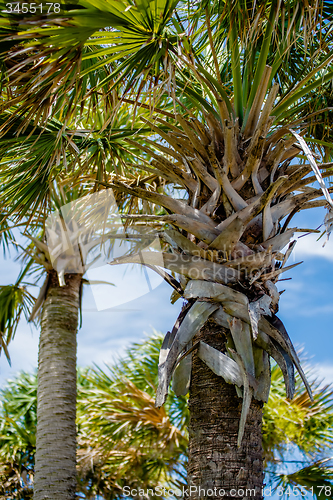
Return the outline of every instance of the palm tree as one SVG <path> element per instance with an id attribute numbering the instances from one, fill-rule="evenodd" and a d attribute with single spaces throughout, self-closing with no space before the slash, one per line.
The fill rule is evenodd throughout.
<path id="1" fill-rule="evenodd" d="M 187 443 L 188 439 L 187 428 L 189 416 L 186 396 L 179 397 L 171 390 L 165 406 L 158 409 L 154 408 L 154 396 L 158 382 L 158 359 L 163 337 L 161 333 L 155 332 L 150 338 L 129 348 L 123 358 L 103 370 L 99 368 L 80 370 L 78 376 L 77 422 L 78 426 L 78 481 L 77 492 L 90 499 L 99 494 L 105 498 L 121 498 L 125 487 L 152 491 L 150 498 L 159 497 L 153 494 L 157 487 L 176 490 L 186 488 Z M 263 428 L 263 444 L 267 477 L 272 486 L 272 491 L 286 491 L 296 485 L 299 492 L 311 491 L 318 499 L 323 485 L 331 486 L 332 470 L 325 457 L 332 441 L 332 387 L 311 383 L 315 399 L 312 404 L 303 388 L 300 378 L 296 376 L 296 394 L 292 401 L 286 401 L 282 371 L 274 364 L 272 371 L 272 388 L 268 402 L 264 407 Z M 32 494 L 32 479 L 34 463 L 37 395 L 37 378 L 35 374 L 22 373 L 2 390 L 1 399 L 0 470 L 4 499 L 10 495 L 25 498 Z M 282 468 L 287 465 L 288 449 L 292 444 L 301 456 L 297 470 L 287 475 Z"/>
<path id="2" fill-rule="evenodd" d="M 147 178 L 137 187 L 137 176 L 126 172 L 126 178 L 108 172 L 99 185 L 164 208 L 164 214 L 147 218 L 141 208 L 142 220 L 165 222 L 169 227 L 162 234 L 165 246 L 163 267 L 180 275 L 179 282 L 158 267 L 157 253 L 134 256 L 118 262 L 143 262 L 161 272 L 176 290 L 175 298 L 182 296 L 188 301 L 172 331 L 168 333 L 161 350 L 160 382 L 157 392 L 157 407 L 164 403 L 173 371 L 175 392 L 181 395 L 190 390 L 189 484 L 195 488 L 225 490 L 227 496 L 233 490 L 255 489 L 260 499 L 263 474 L 261 439 L 262 405 L 267 401 L 270 383 L 269 356 L 273 357 L 282 369 L 289 399 L 294 395 L 294 365 L 311 395 L 311 390 L 289 337 L 277 315 L 279 295 L 276 283 L 281 273 L 293 267 L 285 265 L 295 243 L 282 253 L 298 228 L 288 228 L 296 211 L 327 205 L 326 227 L 328 235 L 332 225 L 332 201 L 320 174 L 329 176 L 332 163 L 316 165 L 315 155 L 329 154 L 330 134 L 327 125 L 329 109 L 320 107 L 327 98 L 332 77 L 331 5 L 325 2 L 313 9 L 305 2 L 247 4 L 216 2 L 189 4 L 169 0 L 149 3 L 145 1 L 96 4 L 85 0 L 80 10 L 68 9 L 66 21 L 36 19 L 37 27 L 11 16 L 23 31 L 15 38 L 15 22 L 11 28 L 13 35 L 6 40 L 24 40 L 13 49 L 5 64 L 8 69 L 4 130 L 13 125 L 9 106 L 18 106 L 24 124 L 33 117 L 45 125 L 62 107 L 64 119 L 70 122 L 87 94 L 97 115 L 99 97 L 104 103 L 121 81 L 126 101 L 133 103 L 133 114 L 148 108 L 152 117 L 142 117 L 142 124 L 151 127 L 152 139 L 144 141 L 137 138 L 127 140 L 128 144 L 142 151 L 142 161 L 152 173 L 165 179 L 166 189 Z M 309 187 L 317 178 L 322 186 L 320 190 Z M 26 50 L 31 57 L 21 61 Z"/>
<path id="3" fill-rule="evenodd" d="M 167 334 L 161 352 L 156 406 L 164 404 L 172 374 L 176 394 L 183 395 L 190 391 L 189 457 L 188 477 L 197 499 L 200 486 L 207 497 L 213 493 L 217 499 L 224 493 L 243 497 L 245 489 L 262 498 L 263 456 L 261 445 L 262 406 L 268 399 L 270 384 L 270 355 L 283 370 L 288 398 L 293 399 L 295 365 L 312 399 L 311 391 L 294 348 L 282 323 L 277 317 L 279 294 L 276 283 L 282 273 L 294 267 L 285 265 L 296 242 L 291 239 L 296 231 L 309 231 L 289 226 L 293 216 L 298 210 L 321 206 L 329 208 L 326 220 L 327 233 L 331 227 L 333 203 L 318 170 L 324 169 L 324 176 L 331 176 L 330 163 L 317 166 L 314 157 L 325 144 L 308 113 L 314 91 L 332 80 L 328 37 L 326 54 L 311 63 L 315 66 L 310 72 L 300 68 L 290 88 L 285 88 L 279 74 L 280 63 L 278 50 L 269 66 L 268 50 L 273 28 L 280 25 L 273 3 L 264 38 L 258 40 L 257 58 L 247 59 L 247 52 L 255 40 L 251 28 L 247 39 L 238 41 L 236 14 L 230 30 L 227 46 L 211 35 L 210 16 L 215 13 L 207 11 L 207 43 L 212 55 L 212 66 L 204 66 L 194 49 L 185 46 L 179 53 L 181 68 L 176 84 L 184 99 L 177 98 L 175 86 L 173 96 L 178 105 L 167 119 L 157 116 L 147 122 L 159 139 L 141 146 L 146 159 L 150 157 L 153 166 L 176 177 L 175 185 L 182 186 L 186 202 L 156 192 L 148 185 L 143 189 L 133 188 L 122 180 L 114 179 L 102 185 L 164 206 L 166 214 L 160 218 L 174 227 L 165 230 L 162 237 L 170 247 L 163 255 L 164 267 L 183 276 L 175 286 L 177 294 L 188 301 L 171 333 Z M 143 261 L 150 266 L 158 266 L 156 253 L 119 258 L 118 263 Z M 304 133 L 315 147 L 313 155 L 303 138 Z M 318 121 L 322 121 L 326 111 L 320 111 L 314 106 Z M 323 190 L 308 188 L 317 178 Z M 220 61 L 226 61 L 223 81 L 221 76 Z M 303 159 L 301 166 L 291 161 L 299 156 Z M 248 80 L 253 80 L 252 88 L 247 88 Z M 283 248 L 289 244 L 287 251 L 282 253 Z M 313 168 L 315 176 L 308 176 Z"/>
<path id="4" fill-rule="evenodd" d="M 122 171 L 127 168 L 125 162 L 131 151 L 122 151 L 123 138 L 137 132 L 137 128 L 125 127 L 129 117 L 125 106 L 118 110 L 117 123 L 105 128 L 105 138 L 101 139 L 98 130 L 90 133 L 89 112 L 80 118 L 89 130 L 73 132 L 61 122 L 59 116 L 45 128 L 28 126 L 18 140 L 14 131 L 22 125 L 22 120 L 15 115 L 15 108 L 11 109 L 12 126 L 1 140 L 1 166 L 0 173 L 2 184 L 0 199 L 2 210 L 3 244 L 9 246 L 13 243 L 12 228 L 19 228 L 28 240 L 26 245 L 16 244 L 23 251 L 22 270 L 15 286 L 4 285 L 0 289 L 1 315 L 1 343 L 9 360 L 8 345 L 14 335 L 22 311 L 31 320 L 40 319 L 41 331 L 39 350 L 38 393 L 38 414 L 35 489 L 33 495 L 44 497 L 46 491 L 54 498 L 74 498 L 76 487 L 76 338 L 83 283 L 88 283 L 83 277 L 86 270 L 93 262 L 92 252 L 96 246 L 105 246 L 110 239 L 103 243 L 103 238 L 109 238 L 102 229 L 115 205 L 113 198 L 94 195 L 94 188 L 88 183 L 77 184 L 76 176 L 85 172 L 88 179 L 103 179 L 104 169 Z M 44 280 L 37 300 L 28 291 L 29 284 L 39 283 Z M 112 221 L 107 233 L 117 232 Z M 5 123 L 9 116 L 3 113 L 0 122 Z M 119 203 L 129 203 L 120 197 Z"/>

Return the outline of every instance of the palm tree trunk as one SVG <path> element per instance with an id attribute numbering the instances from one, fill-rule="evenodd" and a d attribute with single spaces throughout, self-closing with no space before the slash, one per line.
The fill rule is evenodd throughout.
<path id="1" fill-rule="evenodd" d="M 245 431 L 241 447 L 237 448 L 237 441 L 242 399 L 238 397 L 234 386 L 226 383 L 222 378 L 215 375 L 197 356 L 193 354 L 192 377 L 189 401 L 190 418 L 189 431 L 189 448 L 188 483 L 191 487 L 191 499 L 221 499 L 226 497 L 262 499 L 263 475 L 262 426 L 262 403 L 254 400 L 251 405 L 246 424 Z M 225 346 L 226 338 L 224 329 L 210 319 L 197 335 L 194 341 L 201 340 L 225 353 Z"/>
<path id="2" fill-rule="evenodd" d="M 53 270 L 49 275 L 49 286 L 42 313 L 41 330 L 39 349 L 37 406 L 37 435 L 35 465 L 34 500 L 74 500 L 76 491 L 76 344 L 81 274 L 65 275 L 66 286 L 60 288 L 56 274 Z"/>

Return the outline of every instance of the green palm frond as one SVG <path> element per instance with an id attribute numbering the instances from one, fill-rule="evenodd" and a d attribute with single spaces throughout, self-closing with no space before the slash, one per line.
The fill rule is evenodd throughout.
<path id="1" fill-rule="evenodd" d="M 318 381 L 312 381 L 312 387 L 314 402 L 310 400 L 308 394 L 303 390 L 298 377 L 296 383 L 296 392 L 292 401 L 286 402 L 283 375 L 276 364 L 272 369 L 272 377 L 270 397 L 263 410 L 263 446 L 266 460 L 274 462 L 276 456 L 280 454 L 280 459 L 283 460 L 283 456 L 289 445 L 296 445 L 299 451 L 307 456 L 321 453 L 332 445 L 333 413 L 333 388 L 329 385 L 324 385 Z M 308 376 L 313 376 L 311 369 Z"/>
<path id="2" fill-rule="evenodd" d="M 59 14 L 53 23 L 51 15 L 47 21 L 38 19 L 30 20 L 30 28 L 23 24 L 16 37 L 12 35 L 10 39 L 22 40 L 21 45 L 8 56 L 8 85 L 13 87 L 14 94 L 17 84 L 25 86 L 27 99 L 22 100 L 22 93 L 17 93 L 17 97 L 11 95 L 12 104 L 20 103 L 21 109 L 31 115 L 46 118 L 48 113 L 62 110 L 67 121 L 77 106 L 91 94 L 90 102 L 94 108 L 96 95 L 94 91 L 97 86 L 105 96 L 120 82 L 128 89 L 135 87 L 142 89 L 144 84 L 137 79 L 143 75 L 148 85 L 166 71 L 165 63 L 168 59 L 168 53 L 176 53 L 175 45 L 176 37 L 166 28 L 170 18 L 179 0 L 162 0 L 151 2 L 142 1 L 134 3 L 126 0 L 99 2 L 85 0 L 80 3 L 80 8 L 60 13 L 64 20 L 59 22 Z M 27 48 L 29 56 L 22 60 L 21 54 L 25 53 Z M 33 90 L 34 100 L 27 96 Z M 36 72 L 40 76 L 36 80 Z"/>
<path id="3" fill-rule="evenodd" d="M 3 242 L 8 242 L 9 235 L 7 219 L 16 225 L 28 225 L 38 231 L 51 211 L 79 197 L 99 189 L 99 185 L 92 185 L 92 181 L 104 181 L 111 175 L 129 175 L 129 165 L 133 164 L 139 149 L 129 145 L 126 139 L 132 136 L 138 138 L 150 134 L 150 128 L 142 126 L 142 122 L 133 123 L 133 105 L 114 101 L 115 109 L 109 109 L 103 100 L 98 107 L 99 113 L 93 117 L 88 105 L 79 118 L 80 127 L 75 123 L 69 123 L 66 127 L 60 116 L 50 119 L 46 127 L 37 126 L 32 119 L 26 124 L 24 119 L 18 116 L 18 109 L 13 107 L 0 115 L 0 125 L 7 127 L 6 132 L 0 140 L 0 205 L 4 210 L 2 226 L 3 230 L 0 234 Z M 137 172 L 142 173 L 139 165 Z"/>
<path id="4" fill-rule="evenodd" d="M 34 303 L 34 298 L 27 289 L 27 286 L 18 282 L 13 285 L 6 285 L 0 286 L 0 334 L 1 346 L 9 362 L 10 362 L 10 358 L 7 346 L 13 338 L 17 329 L 22 313 L 23 313 L 27 320 L 30 314 L 30 310 Z"/>
<path id="5" fill-rule="evenodd" d="M 297 487 L 298 492 L 302 491 L 303 495 L 307 491 L 314 497 L 319 500 L 333 499 L 333 468 L 330 458 L 325 458 L 310 464 L 290 474 L 274 474 L 275 483 L 275 487 L 285 494 L 280 496 L 286 498 L 294 491 L 293 487 Z"/>
<path id="6" fill-rule="evenodd" d="M 13 498 L 22 499 L 31 499 L 33 494 L 32 481 L 34 462 L 36 427 L 36 421 L 37 379 L 36 374 L 31 374 L 23 372 L 14 380 L 8 381 L 6 386 L 1 391 L 1 407 L 0 442 L 0 477 L 1 481 L 0 494 L 0 499 L 7 499 L 9 494 L 17 495 Z"/>
<path id="7" fill-rule="evenodd" d="M 14 238 L 13 234 L 10 227 L 10 224 L 7 219 L 4 212 L 0 215 L 0 243 L 2 246 L 4 256 L 6 256 L 6 251 L 8 251 L 11 242 Z"/>
<path id="8" fill-rule="evenodd" d="M 173 89 L 177 93 L 187 88 L 188 66 L 194 63 L 204 66 L 209 76 L 205 86 L 207 92 L 212 91 L 212 78 L 227 92 L 223 97 L 227 104 L 233 90 L 236 113 L 242 123 L 243 112 L 247 119 L 267 63 L 273 67 L 267 83 L 278 80 L 282 91 L 292 87 L 294 83 L 289 76 L 294 73 L 297 82 L 305 68 L 312 68 L 332 51 L 331 34 L 328 21 L 331 15 L 330 2 L 322 2 L 321 8 L 311 9 L 307 2 L 290 1 L 281 5 L 279 1 L 248 4 L 217 2 L 198 2 L 198 8 L 193 11 L 189 10 L 187 3 L 179 0 L 163 0 L 151 2 L 133 2 L 129 0 L 120 0 L 116 2 L 81 1 L 77 9 L 69 8 L 53 18 L 30 17 L 28 26 L 19 16 L 13 17 L 18 24 L 17 44 L 7 59 L 8 69 L 8 86 L 11 105 L 18 104 L 22 112 L 46 122 L 50 114 L 61 113 L 66 122 L 79 111 L 85 101 L 98 114 L 97 101 L 101 95 L 107 101 L 113 88 L 119 87 L 122 93 L 132 93 L 137 100 L 141 94 L 155 88 L 150 98 L 150 106 L 156 105 L 165 88 L 169 96 L 176 79 L 181 76 L 184 89 Z M 4 30 L 3 43 L 12 43 L 16 36 L 6 37 Z M 2 25 L 9 24 L 5 18 Z"/>

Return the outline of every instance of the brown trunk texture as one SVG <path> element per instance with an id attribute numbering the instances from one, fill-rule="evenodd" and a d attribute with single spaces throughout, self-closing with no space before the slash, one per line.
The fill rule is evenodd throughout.
<path id="1" fill-rule="evenodd" d="M 254 498 L 258 500 L 262 499 L 263 477 L 262 422 L 262 403 L 252 400 L 241 448 L 237 447 L 237 439 L 242 403 L 242 399 L 238 397 L 234 386 L 226 383 L 222 378 L 214 374 L 197 355 L 193 354 L 192 376 L 188 406 L 190 411 L 189 440 L 188 483 L 191 498 L 199 500 L 208 498 L 212 500 L 226 498 Z M 226 331 L 210 319 L 196 336 L 194 342 L 200 340 L 225 353 Z"/>
<path id="2" fill-rule="evenodd" d="M 56 274 L 53 270 L 49 276 L 49 286 L 43 307 L 39 351 L 37 405 L 37 434 L 35 464 L 34 493 L 34 500 L 74 500 L 76 496 L 76 337 L 77 331 L 81 274 L 65 275 L 66 286 L 60 288 Z"/>

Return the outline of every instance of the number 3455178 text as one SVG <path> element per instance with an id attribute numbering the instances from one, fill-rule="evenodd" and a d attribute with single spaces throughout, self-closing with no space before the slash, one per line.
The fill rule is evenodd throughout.
<path id="1" fill-rule="evenodd" d="M 37 14 L 43 14 L 60 13 L 60 3 L 47 2 L 45 3 L 29 3 L 13 2 L 6 4 L 6 10 L 2 11 L 3 13 L 24 14 L 30 13 L 32 14 L 36 13 Z"/>

